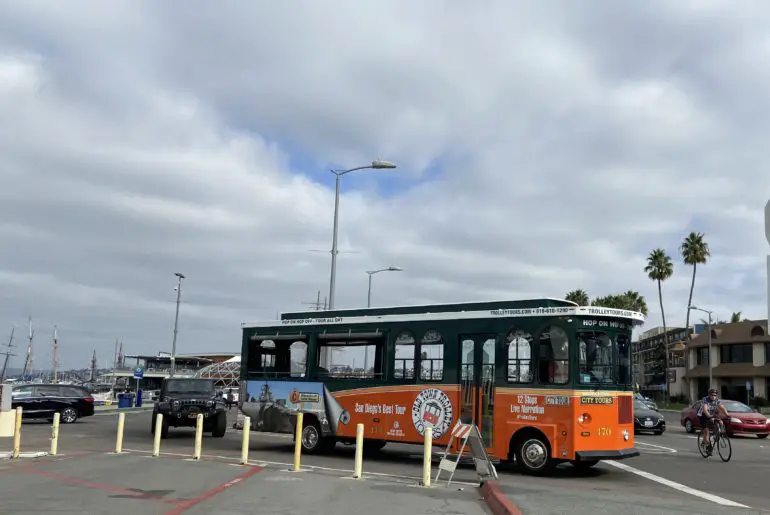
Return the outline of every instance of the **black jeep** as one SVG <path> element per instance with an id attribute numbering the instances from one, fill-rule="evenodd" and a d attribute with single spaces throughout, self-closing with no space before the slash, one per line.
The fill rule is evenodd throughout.
<path id="1" fill-rule="evenodd" d="M 206 379 L 178 378 L 173 377 L 163 379 L 159 396 L 154 405 L 151 427 L 151 432 L 155 434 L 158 413 L 163 415 L 161 431 L 161 438 L 167 438 L 169 427 L 196 427 L 197 414 L 203 414 L 204 419 L 203 426 L 204 432 L 211 432 L 213 437 L 221 438 L 225 435 L 227 422 L 227 412 L 225 404 L 221 396 L 216 393 L 213 380 Z"/>

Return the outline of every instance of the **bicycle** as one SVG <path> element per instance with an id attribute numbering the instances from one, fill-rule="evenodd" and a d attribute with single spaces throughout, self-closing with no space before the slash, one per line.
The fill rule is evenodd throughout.
<path id="1" fill-rule="evenodd" d="M 703 443 L 703 432 L 698 433 L 697 442 L 699 451 L 704 458 L 709 458 L 713 453 L 715 447 L 719 455 L 723 462 L 728 462 L 731 458 L 732 449 L 730 439 L 728 435 L 723 421 L 720 417 L 715 420 L 715 427 L 710 430 L 710 448 L 704 450 Z"/>

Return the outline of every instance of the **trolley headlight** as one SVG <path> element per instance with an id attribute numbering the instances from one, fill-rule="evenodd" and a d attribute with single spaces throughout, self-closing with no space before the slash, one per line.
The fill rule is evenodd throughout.
<path id="1" fill-rule="evenodd" d="M 622 434 L 625 442 L 629 440 L 629 433 L 627 429 L 624 429 L 622 432 Z"/>

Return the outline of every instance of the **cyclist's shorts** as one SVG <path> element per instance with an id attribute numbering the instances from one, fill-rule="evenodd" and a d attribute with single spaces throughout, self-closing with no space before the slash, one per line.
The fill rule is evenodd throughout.
<path id="1" fill-rule="evenodd" d="M 713 429 L 714 425 L 706 415 L 702 415 L 698 418 L 700 419 L 700 424 L 701 428 L 705 428 L 708 427 L 709 429 Z"/>

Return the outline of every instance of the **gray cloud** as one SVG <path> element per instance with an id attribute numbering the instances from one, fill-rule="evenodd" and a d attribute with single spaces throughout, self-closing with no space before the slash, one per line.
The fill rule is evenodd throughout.
<path id="1" fill-rule="evenodd" d="M 296 309 L 328 291 L 329 256 L 314 251 L 330 247 L 333 195 L 328 167 L 359 165 L 379 156 L 398 162 L 396 171 L 346 175 L 341 203 L 340 248 L 358 252 L 339 254 L 337 307 L 361 306 L 366 302 L 367 269 L 393 264 L 405 271 L 375 277 L 374 303 L 387 304 L 555 296 L 582 286 L 593 296 L 628 289 L 640 290 L 652 308 L 647 326 L 658 325 L 657 288 L 641 271 L 650 248 L 663 246 L 677 262 L 675 277 L 663 286 L 669 323 L 683 323 L 691 270 L 680 263 L 676 247 L 689 231 L 705 231 L 715 256 L 700 272 L 694 299 L 726 317 L 734 310 L 755 318 L 766 317 L 762 212 L 770 182 L 764 167 L 767 100 L 765 56 L 768 10 L 764 4 L 729 6 L 715 2 L 619 2 L 594 10 L 569 4 L 492 2 L 483 10 L 458 2 L 389 2 L 373 10 L 333 1 L 296 8 L 228 3 L 191 9 L 174 2 L 67 3 L 19 1 L 0 5 L 0 244 L 0 329 L 34 318 L 39 329 L 38 363 L 49 361 L 46 336 L 58 324 L 67 366 L 83 365 L 95 347 L 102 361 L 111 355 L 115 338 L 122 338 L 129 353 L 169 350 L 173 323 L 175 270 L 186 273 L 179 335 L 182 352 L 239 348 L 239 323 Z"/>

